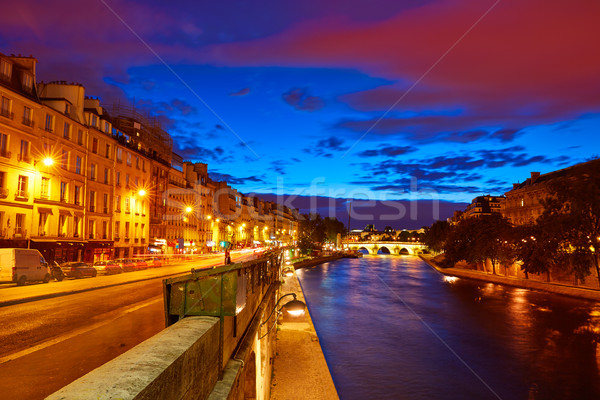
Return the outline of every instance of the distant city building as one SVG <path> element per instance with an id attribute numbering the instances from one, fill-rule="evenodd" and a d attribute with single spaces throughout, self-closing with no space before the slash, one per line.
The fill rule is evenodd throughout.
<path id="1" fill-rule="evenodd" d="M 487 195 L 483 196 L 479 196 L 473 199 L 471 204 L 465 210 L 461 217 L 464 218 L 478 217 L 482 215 L 490 215 L 493 213 L 501 213 L 503 207 L 506 200 L 505 196 L 496 196 Z"/>
<path id="2" fill-rule="evenodd" d="M 544 207 L 541 201 L 547 197 L 549 193 L 549 183 L 556 180 L 565 179 L 576 179 L 584 174 L 591 169 L 597 170 L 600 169 L 600 159 L 596 159 L 591 161 L 579 164 L 563 169 L 555 171 L 542 175 L 538 172 L 531 172 L 531 176 L 521 183 L 513 184 L 513 189 L 505 193 L 506 200 L 503 215 L 510 220 L 513 225 L 520 225 L 534 222 L 544 212 Z"/>

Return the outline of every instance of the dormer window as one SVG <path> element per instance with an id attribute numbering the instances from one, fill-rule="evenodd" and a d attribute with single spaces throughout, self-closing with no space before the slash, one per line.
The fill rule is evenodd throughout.
<path id="1" fill-rule="evenodd" d="M 4 59 L 0 59 L 0 78 L 6 80 L 10 80 L 12 75 L 12 63 Z"/>
<path id="2" fill-rule="evenodd" d="M 71 105 L 69 103 L 65 103 L 65 114 L 69 115 L 71 111 Z"/>
<path id="3" fill-rule="evenodd" d="M 98 123 L 98 119 L 96 115 L 95 114 L 91 114 L 90 123 L 91 126 L 96 127 L 97 127 Z"/>
<path id="4" fill-rule="evenodd" d="M 33 87 L 33 76 L 30 74 L 26 72 L 23 72 L 22 75 L 22 86 L 24 90 L 31 91 Z"/>

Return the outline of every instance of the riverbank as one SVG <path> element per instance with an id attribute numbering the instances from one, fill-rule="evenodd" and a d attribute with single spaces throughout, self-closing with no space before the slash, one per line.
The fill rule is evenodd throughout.
<path id="1" fill-rule="evenodd" d="M 298 262 L 292 264 L 295 269 L 303 268 L 307 268 L 321 264 L 327 262 L 347 257 L 343 254 L 334 254 L 334 255 L 319 257 L 309 259 Z"/>
<path id="2" fill-rule="evenodd" d="M 291 320 L 284 318 L 277 331 L 276 354 L 274 361 L 273 374 L 271 385 L 271 399 L 278 400 L 300 399 L 331 400 L 339 399 L 317 335 L 311 318 L 307 308 L 305 315 Z M 295 273 L 286 277 L 281 289 L 281 294 L 295 293 L 298 300 L 305 302 L 303 291 Z M 340 258 L 342 256 L 329 256 L 300 262 L 303 268 Z"/>
<path id="3" fill-rule="evenodd" d="M 589 289 L 557 283 L 536 281 L 515 277 L 496 275 L 482 271 L 469 270 L 458 268 L 442 268 L 433 260 L 433 256 L 429 255 L 420 255 L 419 257 L 433 268 L 444 275 L 476 280 L 534 290 L 538 290 L 577 298 L 595 301 L 600 301 L 600 290 Z"/>

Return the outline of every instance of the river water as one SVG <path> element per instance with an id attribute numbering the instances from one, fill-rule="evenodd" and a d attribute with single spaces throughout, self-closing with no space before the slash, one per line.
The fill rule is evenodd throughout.
<path id="1" fill-rule="evenodd" d="M 345 259 L 296 271 L 340 399 L 600 399 L 600 304 L 546 293 L 462 279 L 448 280 L 416 256 L 366 256 L 360 259 Z"/>

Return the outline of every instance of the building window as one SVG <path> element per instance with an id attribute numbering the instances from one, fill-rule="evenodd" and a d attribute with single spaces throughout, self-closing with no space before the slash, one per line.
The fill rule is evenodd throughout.
<path id="1" fill-rule="evenodd" d="M 92 143 L 92 153 L 97 154 L 98 150 L 98 140 L 97 138 L 93 138 Z"/>
<path id="2" fill-rule="evenodd" d="M 11 154 L 8 150 L 8 135 L 6 134 L 0 133 L 0 156 L 8 158 L 10 158 Z"/>
<path id="3" fill-rule="evenodd" d="M 68 159 L 69 155 L 67 150 L 62 150 L 61 161 L 61 168 L 66 169 L 68 169 Z"/>
<path id="4" fill-rule="evenodd" d="M 94 220 L 90 220 L 88 224 L 88 238 L 90 239 L 94 239 L 95 235 L 95 222 Z"/>
<path id="5" fill-rule="evenodd" d="M 132 160 L 131 153 L 127 152 L 126 157 L 126 164 L 129 166 L 133 165 L 132 164 Z"/>
<path id="6" fill-rule="evenodd" d="M 48 218 L 48 214 L 44 212 L 39 214 L 39 218 L 38 233 L 39 236 L 45 236 L 46 234 L 46 226 Z"/>
<path id="7" fill-rule="evenodd" d="M 23 117 L 23 124 L 29 126 L 33 126 L 32 109 L 26 106 L 24 106 Z"/>
<path id="8" fill-rule="evenodd" d="M 67 103 L 65 103 L 65 109 L 64 113 L 67 115 L 69 115 L 71 111 L 71 104 Z"/>
<path id="9" fill-rule="evenodd" d="M 80 197 L 81 187 L 76 185 L 74 187 L 74 204 L 76 205 L 80 205 Z"/>
<path id="10" fill-rule="evenodd" d="M 8 196 L 8 192 L 6 188 L 5 189 L 6 177 L 6 172 L 2 171 L 0 171 L 0 198 L 5 198 Z M 2 228 L 0 223 L 0 230 Z"/>
<path id="11" fill-rule="evenodd" d="M 120 221 L 115 221 L 115 229 L 114 233 L 115 239 L 118 239 L 120 236 Z"/>
<path id="12" fill-rule="evenodd" d="M 74 231 L 73 236 L 75 237 L 79 237 L 80 235 L 81 218 L 79 216 L 75 216 L 74 218 L 73 229 L 74 227 L 73 233 Z"/>
<path id="13" fill-rule="evenodd" d="M 121 197 L 120 195 L 116 195 L 115 200 L 115 212 L 120 212 L 121 210 Z"/>
<path id="14" fill-rule="evenodd" d="M 116 156 L 117 160 L 117 162 L 122 162 L 122 150 L 121 148 L 117 148 Z"/>
<path id="15" fill-rule="evenodd" d="M 103 221 L 102 224 L 102 239 L 107 239 L 108 237 L 108 223 L 107 221 Z"/>
<path id="16" fill-rule="evenodd" d="M 63 133 L 63 137 L 66 139 L 70 139 L 71 135 L 71 126 L 69 123 L 65 122 L 64 125 Z"/>
<path id="17" fill-rule="evenodd" d="M 54 116 L 50 114 L 46 114 L 45 125 L 45 130 L 51 132 L 53 132 L 54 128 Z"/>
<path id="18" fill-rule="evenodd" d="M 110 123 L 105 121 L 104 124 L 104 132 L 106 133 L 110 133 Z"/>
<path id="19" fill-rule="evenodd" d="M 77 142 L 79 145 L 83 145 L 83 130 L 79 129 L 81 130 L 78 130 Z"/>
<path id="20" fill-rule="evenodd" d="M 140 167 L 140 162 L 139 164 L 140 159 L 139 161 L 139 156 L 136 156 L 136 168 L 139 169 Z"/>
<path id="21" fill-rule="evenodd" d="M 67 193 L 68 183 L 63 181 L 63 182 L 60 183 L 60 201 L 63 202 L 67 202 Z"/>
<path id="22" fill-rule="evenodd" d="M 26 215 L 25 214 L 17 213 L 15 216 L 15 234 L 24 236 L 26 233 L 25 228 L 24 230 L 25 224 L 25 219 Z"/>
<path id="23" fill-rule="evenodd" d="M 42 177 L 41 184 L 41 193 L 40 191 L 41 198 L 45 199 L 49 198 L 49 188 L 50 178 L 44 177 Z"/>
<path id="24" fill-rule="evenodd" d="M 122 172 L 118 171 L 116 173 L 116 183 L 115 181 L 116 186 L 120 186 L 121 182 L 120 181 L 121 173 Z"/>
<path id="25" fill-rule="evenodd" d="M 91 114 L 91 126 L 96 127 L 97 127 L 98 122 L 98 118 L 95 114 Z"/>
<path id="26" fill-rule="evenodd" d="M 9 98 L 2 96 L 0 106 L 0 114 L 5 117 L 13 119 L 13 115 L 11 112 L 11 101 Z"/>
<path id="27" fill-rule="evenodd" d="M 94 191 L 90 191 L 89 206 L 89 211 L 91 212 L 95 212 L 96 210 L 96 192 Z"/>
<path id="28" fill-rule="evenodd" d="M 129 187 L 129 183 L 130 179 L 129 174 L 126 174 L 125 177 L 125 185 L 128 189 Z"/>
<path id="29" fill-rule="evenodd" d="M 109 198 L 107 193 L 104 193 L 103 196 L 103 212 L 104 214 L 108 214 L 109 212 Z"/>
<path id="30" fill-rule="evenodd" d="M 106 144 L 106 148 L 105 155 L 106 158 L 110 158 L 110 144 Z"/>
<path id="31" fill-rule="evenodd" d="M 81 174 L 81 172 L 82 158 L 80 156 L 76 156 L 76 166 L 75 171 L 77 174 Z"/>
<path id="32" fill-rule="evenodd" d="M 25 140 L 21 140 L 20 150 L 19 159 L 21 161 L 29 163 L 31 162 L 29 154 L 29 142 Z"/>
<path id="33" fill-rule="evenodd" d="M 125 236 L 123 236 L 127 239 L 129 239 L 130 223 L 131 222 L 126 222 L 125 225 Z"/>
<path id="34" fill-rule="evenodd" d="M 127 196 L 125 199 L 125 213 L 130 213 L 130 200 Z"/>
<path id="35" fill-rule="evenodd" d="M 90 164 L 90 177 L 89 175 L 90 180 L 95 181 L 96 179 L 96 164 L 92 164 L 94 163 Z"/>
<path id="36" fill-rule="evenodd" d="M 33 87 L 33 76 L 30 74 L 26 72 L 23 72 L 22 77 L 22 87 L 27 91 L 31 91 Z"/>
<path id="37" fill-rule="evenodd" d="M 20 198 L 27 199 L 28 197 L 28 177 L 23 175 L 19 175 L 18 180 L 18 184 L 17 189 L 16 196 Z"/>
<path id="38" fill-rule="evenodd" d="M 107 184 L 109 183 L 109 169 L 107 168 L 105 168 L 104 173 L 104 183 Z"/>
<path id="39" fill-rule="evenodd" d="M 4 79 L 5 80 L 10 80 L 12 75 L 12 63 L 8 62 L 7 60 L 1 59 L 0 62 L 0 78 Z"/>

